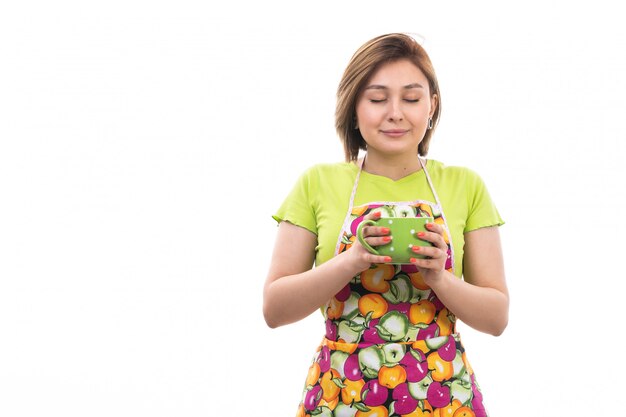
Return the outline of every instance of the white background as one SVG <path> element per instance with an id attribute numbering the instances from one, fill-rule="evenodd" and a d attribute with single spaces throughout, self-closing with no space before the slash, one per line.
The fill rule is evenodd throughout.
<path id="1" fill-rule="evenodd" d="M 302 170 L 315 163 L 341 161 L 343 152 L 333 128 L 336 85 L 351 55 L 362 43 L 379 34 L 398 31 L 423 35 L 441 83 L 443 114 L 428 156 L 448 163 L 469 166 L 481 174 L 507 223 L 501 230 L 512 302 L 510 324 L 504 335 L 495 339 L 461 325 L 464 341 L 493 417 L 615 415 L 623 394 L 622 297 L 625 192 L 619 176 L 624 174 L 626 39 L 620 12 L 597 2 L 425 2 L 415 1 L 273 2 L 139 1 L 22 1 L 0 7 L 0 416 L 293 416 L 308 366 L 324 328 L 319 313 L 293 325 L 270 331 L 261 314 L 262 290 L 277 227 L 271 217 Z"/>

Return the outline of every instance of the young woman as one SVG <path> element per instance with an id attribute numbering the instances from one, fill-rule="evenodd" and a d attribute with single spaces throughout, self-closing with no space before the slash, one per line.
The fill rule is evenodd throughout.
<path id="1" fill-rule="evenodd" d="M 327 330 L 308 372 L 297 416 L 487 416 L 482 395 L 454 324 L 457 318 L 480 331 L 499 336 L 507 326 L 509 305 L 498 228 L 502 221 L 480 177 L 468 168 L 446 166 L 441 162 L 425 159 L 440 113 L 440 92 L 433 67 L 425 50 L 412 38 L 403 34 L 387 34 L 368 41 L 353 55 L 340 83 L 337 94 L 336 127 L 345 149 L 346 163 L 319 164 L 305 171 L 274 217 L 280 224 L 264 293 L 264 315 L 268 326 L 275 327 L 298 321 L 321 307 Z M 387 258 L 369 253 L 355 238 L 357 225 L 365 219 L 408 216 L 435 218 L 418 237 L 433 244 L 428 247 L 413 247 L 417 256 L 409 264 L 393 266 Z M 366 241 L 373 247 L 391 244 L 393 237 L 385 227 L 365 226 Z"/>

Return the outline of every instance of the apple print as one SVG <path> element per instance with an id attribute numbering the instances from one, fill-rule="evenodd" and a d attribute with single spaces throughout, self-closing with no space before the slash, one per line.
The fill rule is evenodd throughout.
<path id="1" fill-rule="evenodd" d="M 377 378 L 378 372 L 383 364 L 385 360 L 384 353 L 380 347 L 374 345 L 360 350 L 358 354 L 359 366 L 365 377 L 370 378 Z"/>
<path id="2" fill-rule="evenodd" d="M 318 407 L 313 414 L 316 416 L 314 417 L 333 417 L 333 413 L 329 408 L 325 406 L 320 406 L 322 407 Z"/>
<path id="3" fill-rule="evenodd" d="M 466 382 L 461 380 L 454 380 L 450 385 L 450 393 L 453 400 L 456 399 L 460 401 L 463 404 L 469 403 L 469 402 L 472 397 L 472 388 L 471 383 Z"/>
<path id="4" fill-rule="evenodd" d="M 394 210 L 390 207 L 384 205 L 374 209 L 369 213 L 380 213 L 380 218 L 384 218 L 395 217 L 395 215 Z"/>
<path id="5" fill-rule="evenodd" d="M 427 347 L 432 350 L 436 350 L 440 348 L 445 345 L 448 341 L 448 336 L 441 336 L 437 337 L 427 338 L 425 341 Z"/>
<path id="6" fill-rule="evenodd" d="M 405 355 L 405 346 L 397 343 L 391 343 L 383 345 L 382 349 L 384 353 L 386 364 L 393 364 L 397 363 L 401 361 Z"/>
<path id="7" fill-rule="evenodd" d="M 426 375 L 423 379 L 418 382 L 409 382 L 408 385 L 409 391 L 413 398 L 419 400 L 423 400 L 427 399 L 428 391 L 429 387 L 434 382 L 430 375 Z"/>
<path id="8" fill-rule="evenodd" d="M 350 297 L 351 293 L 350 285 L 346 284 L 335 296 L 335 298 L 339 301 L 343 302 L 347 300 Z"/>
<path id="9" fill-rule="evenodd" d="M 429 299 L 434 305 L 437 312 L 438 312 L 446 308 L 444 304 L 440 301 L 434 292 L 431 292 L 431 296 Z"/>
<path id="10" fill-rule="evenodd" d="M 414 302 L 418 302 L 422 300 L 428 300 L 432 294 L 432 290 L 428 289 L 424 290 L 422 290 L 415 287 L 413 289 L 413 296 L 411 301 L 414 303 Z"/>
<path id="11" fill-rule="evenodd" d="M 376 406 L 384 404 L 387 400 L 389 393 L 389 389 L 379 383 L 377 379 L 372 379 L 365 384 L 361 391 L 361 395 L 363 402 L 366 406 Z"/>
<path id="12" fill-rule="evenodd" d="M 421 208 L 417 208 L 417 216 L 415 217 L 432 217 L 430 213 L 427 211 Z"/>
<path id="13" fill-rule="evenodd" d="M 416 210 L 414 207 L 407 205 L 396 205 L 394 209 L 394 213 L 395 217 L 416 217 Z"/>
<path id="14" fill-rule="evenodd" d="M 343 320 L 339 322 L 337 333 L 339 338 L 343 340 L 347 343 L 358 343 L 361 336 L 361 332 L 353 328 L 351 322 L 346 320 Z"/>
<path id="15" fill-rule="evenodd" d="M 421 352 L 414 350 L 410 350 L 407 354 L 406 353 L 400 362 L 400 364 L 404 367 L 407 374 L 407 382 L 418 382 L 424 379 L 429 372 L 428 368 L 428 364 L 425 358 Z"/>
<path id="16" fill-rule="evenodd" d="M 471 402 L 472 403 L 472 407 L 476 410 L 483 410 L 484 408 L 482 401 L 483 403 L 483 398 L 482 394 L 477 385 L 475 379 L 475 378 L 472 374 L 471 379 L 471 381 L 473 398 Z"/>
<path id="17" fill-rule="evenodd" d="M 404 315 L 408 316 L 410 311 L 411 303 L 407 302 L 402 302 L 396 304 L 390 303 L 388 306 L 388 311 L 396 311 L 401 313 Z"/>
<path id="18" fill-rule="evenodd" d="M 433 338 L 438 337 L 439 331 L 439 327 L 437 323 L 436 322 L 429 325 L 424 329 L 421 329 L 419 333 L 418 332 L 417 340 L 424 340 L 428 341 L 428 340 Z"/>
<path id="19" fill-rule="evenodd" d="M 358 306 L 358 302 L 360 295 L 353 291 L 344 303 L 343 312 L 341 318 L 350 320 L 355 317 L 359 313 Z"/>
<path id="20" fill-rule="evenodd" d="M 410 274 L 415 273 L 419 271 L 417 267 L 413 264 L 402 264 L 401 267 L 401 271 L 407 274 Z"/>
<path id="21" fill-rule="evenodd" d="M 420 326 L 422 325 L 410 325 L 404 340 L 417 340 L 417 336 L 420 330 Z"/>
<path id="22" fill-rule="evenodd" d="M 350 231 L 352 236 L 356 236 L 357 234 L 357 230 L 360 223 L 364 220 L 364 216 L 359 216 L 352 221 L 350 227 Z"/>
<path id="23" fill-rule="evenodd" d="M 391 303 L 396 304 L 410 301 L 412 297 L 412 292 L 413 286 L 408 275 L 404 274 L 398 274 L 393 280 L 389 281 L 390 290 L 382 294 L 385 299 Z"/>
<path id="24" fill-rule="evenodd" d="M 346 378 L 352 381 L 357 381 L 363 378 L 363 374 L 360 367 L 358 354 L 350 354 L 345 361 L 343 368 L 343 372 Z"/>
<path id="25" fill-rule="evenodd" d="M 331 320 L 326 320 L 325 324 L 326 330 L 326 338 L 330 340 L 337 340 L 337 326 L 335 322 Z"/>
<path id="26" fill-rule="evenodd" d="M 449 335 L 447 341 L 437 350 L 441 358 L 446 361 L 453 361 L 456 356 L 456 342 L 453 336 Z M 426 343 L 428 347 L 428 339 Z"/>
<path id="27" fill-rule="evenodd" d="M 323 346 L 320 351 L 317 358 L 317 361 L 320 367 L 320 371 L 323 373 L 329 371 L 331 366 L 330 357 L 330 350 L 328 346 Z"/>
<path id="28" fill-rule="evenodd" d="M 432 406 L 437 408 L 441 408 L 449 405 L 451 401 L 450 396 L 450 387 L 443 385 L 438 381 L 434 381 L 429 385 L 427 393 L 427 399 Z"/>
<path id="29" fill-rule="evenodd" d="M 345 364 L 350 354 L 342 351 L 336 350 L 331 353 L 331 369 L 338 371 L 342 379 L 346 377 L 344 370 Z M 357 361 L 357 367 L 358 365 L 358 359 Z"/>
<path id="30" fill-rule="evenodd" d="M 412 397 L 409 391 L 408 384 L 406 383 L 402 383 L 395 388 L 392 393 L 392 397 L 395 401 L 394 406 L 394 413 L 403 415 L 412 413 L 416 409 L 418 405 L 418 400 Z"/>
<path id="31" fill-rule="evenodd" d="M 376 326 L 379 336 L 385 340 L 393 342 L 403 340 L 408 331 L 409 325 L 409 320 L 407 316 L 397 311 L 390 311 L 381 317 L 377 326 Z"/>
<path id="32" fill-rule="evenodd" d="M 306 410 L 311 411 L 315 410 L 321 399 L 322 395 L 322 389 L 320 385 L 316 385 L 306 393 L 304 401 L 304 406 Z"/>
<path id="33" fill-rule="evenodd" d="M 333 411 L 334 415 L 334 417 L 355 417 L 357 412 L 360 411 L 355 407 L 353 407 L 350 405 L 345 404 L 340 401 L 336 407 Z"/>
<path id="34" fill-rule="evenodd" d="M 376 328 L 377 323 L 378 325 L 379 319 L 372 319 L 369 323 L 369 327 L 365 329 L 362 335 L 363 341 L 365 342 L 377 344 L 381 344 L 385 342 L 378 334 L 378 330 Z"/>
<path id="35" fill-rule="evenodd" d="M 465 365 L 463 361 L 461 352 L 457 350 L 455 357 L 452 362 L 453 366 L 453 378 L 459 378 L 463 377 L 465 379 L 469 382 L 469 375 L 466 371 Z"/>

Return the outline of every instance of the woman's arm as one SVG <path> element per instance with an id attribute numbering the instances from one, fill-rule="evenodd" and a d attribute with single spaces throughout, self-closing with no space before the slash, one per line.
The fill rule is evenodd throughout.
<path id="1" fill-rule="evenodd" d="M 459 279 L 448 271 L 429 268 L 421 271 L 426 284 L 430 285 L 444 305 L 461 320 L 477 330 L 497 336 L 502 334 L 508 323 L 509 297 L 505 277 L 499 231 L 497 227 L 487 227 L 465 233 L 464 261 L 464 280 Z M 417 260 L 416 265 L 424 267 L 428 261 Z M 443 230 L 439 228 L 431 228 L 433 232 L 440 234 Z M 433 265 L 438 263 L 433 261 Z"/>
<path id="2" fill-rule="evenodd" d="M 272 328 L 291 323 L 304 318 L 324 304 L 337 293 L 357 274 L 366 269 L 373 263 L 385 262 L 384 257 L 370 254 L 357 241 L 349 249 L 312 270 L 317 242 L 317 235 L 303 228 L 284 221 L 280 223 L 268 275 L 264 287 L 264 296 L 263 311 L 266 322 Z M 389 233 L 378 227 L 367 227 L 364 234 L 368 236 L 367 240 L 370 245 L 379 245 L 385 243 L 382 236 Z"/>

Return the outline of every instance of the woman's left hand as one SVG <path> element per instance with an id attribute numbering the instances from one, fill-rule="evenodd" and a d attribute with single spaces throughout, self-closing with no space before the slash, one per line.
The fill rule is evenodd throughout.
<path id="1" fill-rule="evenodd" d="M 432 222 L 426 224 L 427 232 L 420 232 L 417 234 L 420 239 L 431 242 L 433 246 L 413 246 L 414 253 L 425 256 L 425 258 L 412 258 L 411 263 L 415 265 L 419 270 L 426 284 L 430 286 L 442 278 L 445 271 L 445 267 L 448 256 L 448 247 L 443 236 L 444 230 L 441 225 Z"/>

